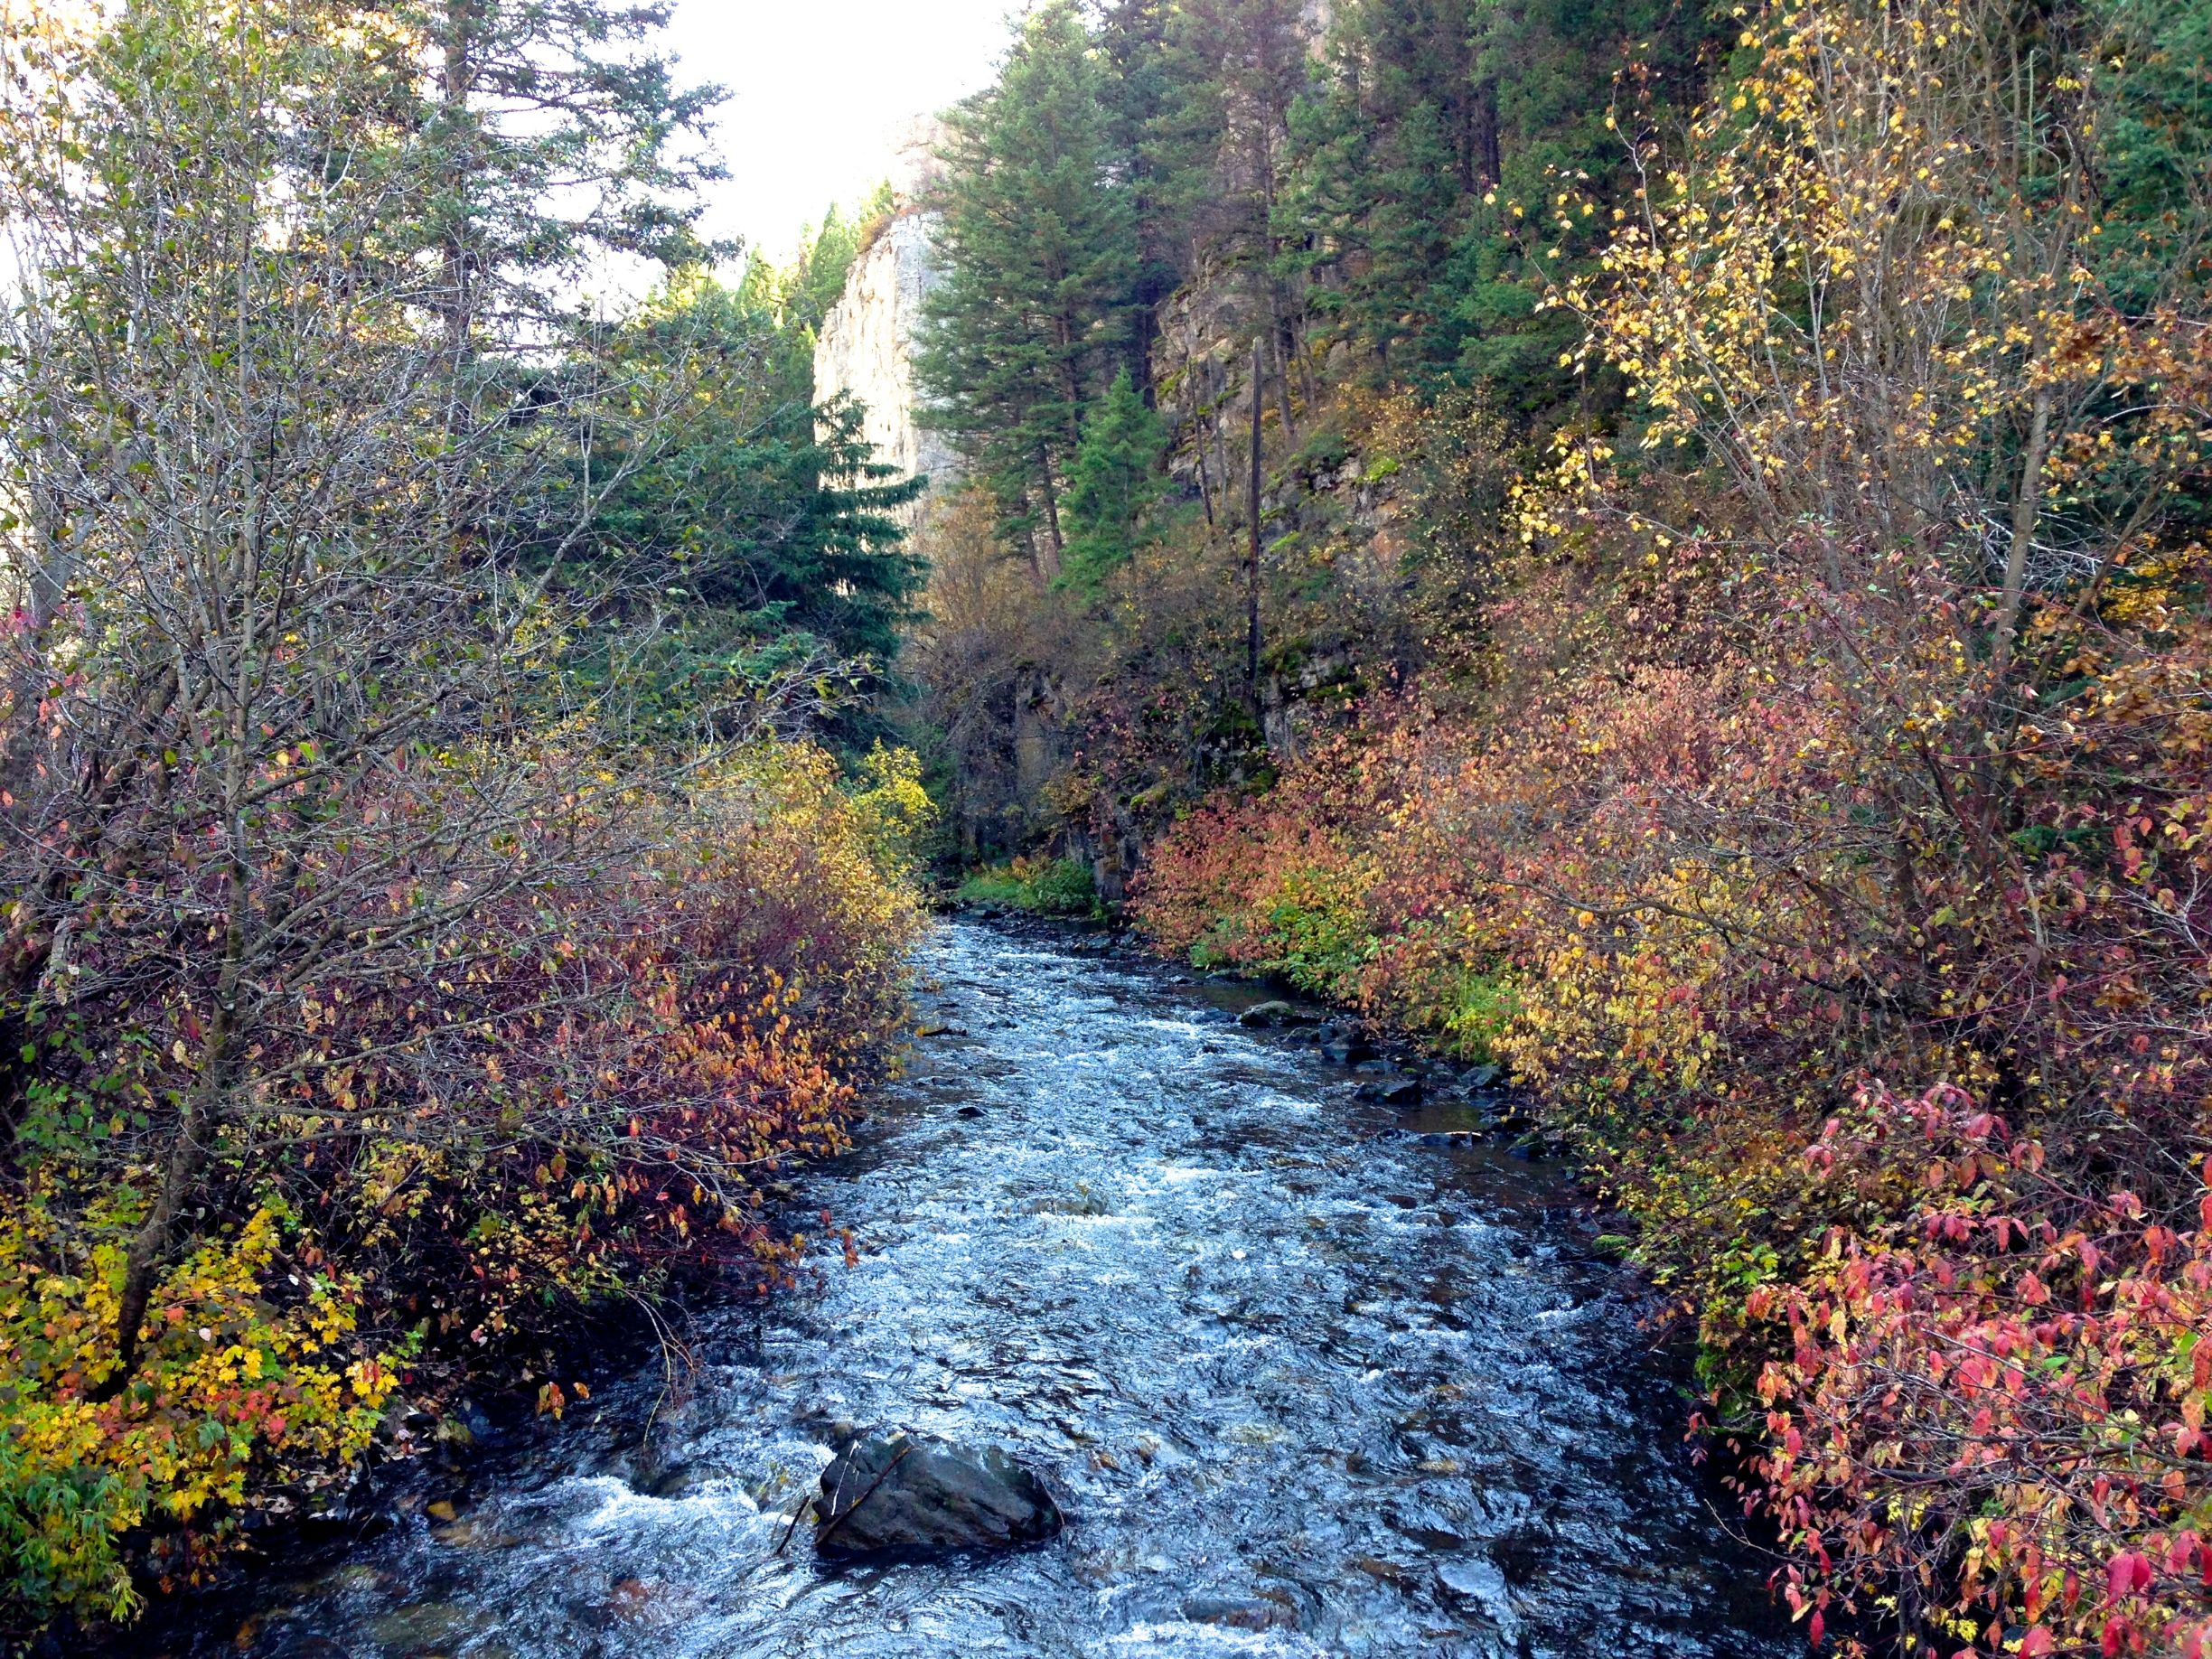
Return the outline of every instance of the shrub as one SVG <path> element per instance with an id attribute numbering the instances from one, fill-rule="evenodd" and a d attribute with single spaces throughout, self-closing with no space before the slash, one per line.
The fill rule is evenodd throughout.
<path id="1" fill-rule="evenodd" d="M 2055 1175 L 2042 1148 L 1950 1087 L 1909 1099 L 1870 1085 L 1806 1152 L 1811 1179 L 1875 1197 L 1871 1225 L 1832 1230 L 1803 1280 L 1756 1291 L 1746 1311 L 1787 1328 L 1757 1382 L 1758 1442 L 1745 1501 L 1775 1519 L 1793 1553 L 1786 1591 L 1818 1642 L 1827 1614 L 1869 1610 L 1902 1597 L 1906 1624 L 2018 1654 L 2200 1653 L 2212 1639 L 2205 1419 L 2212 1399 L 2212 1188 L 2201 1191 L 2190 1227 L 2175 1232 L 2124 1188 L 2095 1189 Z"/>
<path id="2" fill-rule="evenodd" d="M 1088 865 L 1073 859 L 1026 857 L 969 875 L 958 890 L 958 896 L 969 902 L 1002 904 L 1044 915 L 1061 916 L 1092 915 L 1099 912 L 1100 903 L 1092 871 Z"/>
<path id="3" fill-rule="evenodd" d="M 628 798 L 620 807 L 659 848 L 642 868 L 534 895 L 528 957 L 501 950 L 508 918 L 483 914 L 471 951 L 447 956 L 452 1002 L 401 1004 L 329 974 L 300 993 L 308 1033 L 357 1061 L 294 1082 L 275 1067 L 258 1088 L 267 1117 L 225 1126 L 194 1195 L 208 1214 L 189 1248 L 158 1269 L 136 1351 L 125 1365 L 115 1340 L 127 1257 L 154 1195 L 133 1149 L 172 1055 L 156 1035 L 78 1003 L 19 1139 L 24 1177 L 0 1197 L 0 1533 L 12 1541 L 14 1597 L 33 1612 L 121 1617 L 136 1604 L 127 1553 L 133 1536 L 153 1536 L 184 1573 L 257 1504 L 298 1505 L 348 1476 L 403 1378 L 419 1391 L 477 1368 L 534 1376 L 546 1410 L 561 1410 L 570 1391 L 539 1358 L 546 1336 L 596 1302 L 659 1293 L 682 1273 L 708 1271 L 765 1289 L 809 1241 L 774 1235 L 759 1217 L 757 1184 L 786 1160 L 839 1149 L 855 1078 L 902 1019 L 907 948 L 922 923 L 905 849 L 923 814 L 910 755 L 880 754 L 854 787 L 820 748 L 763 742 L 697 772 L 681 800 Z"/>
<path id="4" fill-rule="evenodd" d="M 504 180 L 454 222 L 445 140 L 406 114 L 435 41 L 375 8 L 248 1 L 219 11 L 155 1 L 33 21 L 0 37 L 0 204 L 19 278 L 0 317 L 7 614 L 0 632 L 0 1531 L 9 1548 L 7 1626 L 128 1612 L 142 1544 L 171 1578 L 195 1573 L 249 1509 L 296 1510 L 348 1473 L 399 1383 L 432 1398 L 466 1375 L 535 1383 L 548 1411 L 567 1403 L 550 1334 L 584 1307 L 658 1292 L 689 1271 L 767 1285 L 807 1241 L 774 1237 L 759 1214 L 760 1173 L 840 1144 L 853 1087 L 902 1011 L 920 793 L 912 758 L 879 750 L 857 786 L 798 732 L 835 706 L 858 671 L 722 633 L 713 672 L 670 676 L 670 585 L 625 553 L 614 494 L 728 395 L 726 354 L 689 351 L 683 330 L 605 326 L 553 293 L 604 235 L 673 258 L 692 253 L 668 145 L 695 119 L 690 96 L 626 70 L 650 15 L 589 27 L 494 7 L 467 20 L 474 73 L 530 61 L 557 33 L 605 98 L 492 145 Z M 843 551 L 898 586 L 884 489 L 801 471 Z M 617 211 L 584 223 L 561 210 L 544 168 L 557 152 Z"/>

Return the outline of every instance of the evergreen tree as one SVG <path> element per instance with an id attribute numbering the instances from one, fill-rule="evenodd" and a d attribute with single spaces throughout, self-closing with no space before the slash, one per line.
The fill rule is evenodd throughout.
<path id="1" fill-rule="evenodd" d="M 1279 224 L 1287 263 L 1309 272 L 1311 308 L 1369 350 L 1373 376 L 1435 389 L 1447 380 L 1486 388 L 1503 408 L 1532 419 L 1570 393 L 1571 381 L 1557 363 L 1574 319 L 1536 307 L 1542 292 L 1594 247 L 1589 234 L 1561 234 L 1542 206 L 1569 180 L 1579 192 L 1624 201 L 1636 186 L 1622 135 L 1607 124 L 1617 101 L 1632 122 L 1664 121 L 1698 93 L 1716 33 L 1705 5 L 1646 0 L 1595 9 L 1580 0 L 1359 0 L 1341 14 L 1329 42 L 1326 83 L 1293 110 L 1290 179 Z"/>
<path id="2" fill-rule="evenodd" d="M 1473 70 L 1488 102 L 1484 112 L 1495 162 L 1479 180 L 1484 193 L 1469 202 L 1437 298 L 1423 352 L 1437 372 L 1487 389 L 1494 408 L 1525 422 L 1539 422 L 1570 398 L 1589 395 L 1559 362 L 1579 327 L 1569 312 L 1537 309 L 1542 294 L 1595 252 L 1595 239 L 1587 231 L 1562 237 L 1555 221 L 1545 224 L 1541 242 L 1532 222 L 1513 217 L 1514 203 L 1534 217 L 1568 179 L 1583 193 L 1628 206 L 1639 183 L 1617 121 L 1636 131 L 1675 124 L 1701 94 L 1724 13 L 1702 4 L 1633 0 L 1600 10 L 1574 0 L 1496 0 L 1477 11 Z"/>
<path id="3" fill-rule="evenodd" d="M 765 641 L 782 639 L 833 659 L 889 662 L 925 574 L 896 515 L 923 488 L 875 458 L 861 430 L 862 410 L 848 400 L 818 408 L 781 366 L 792 330 L 746 294 L 695 275 L 671 286 L 624 334 L 615 397 L 675 411 L 595 515 L 578 582 L 607 595 L 601 603 L 661 618 L 656 651 L 622 670 L 638 695 L 657 700 L 659 716 L 681 720 L 707 704 Z M 608 409 L 601 432 L 620 427 L 622 412 Z"/>
<path id="4" fill-rule="evenodd" d="M 2111 111 L 2097 136 L 2100 173 L 2106 181 L 2107 204 L 2096 248 L 2098 274 L 2131 310 L 2146 313 L 2164 302 L 2199 305 L 2212 285 L 2212 98 L 2207 96 L 2207 65 L 2212 65 L 2212 0 L 2110 0 L 2098 15 L 2104 33 L 2096 59 Z"/>
<path id="5" fill-rule="evenodd" d="M 442 257 L 441 305 L 457 352 L 473 355 L 473 335 L 499 336 L 501 320 L 524 316 L 541 328 L 574 322 L 586 304 L 582 287 L 595 260 L 609 253 L 639 257 L 674 269 L 708 252 L 695 236 L 698 187 L 725 174 L 704 146 L 717 87 L 681 88 L 656 41 L 671 8 L 666 4 L 623 5 L 613 0 L 410 0 L 398 13 L 417 57 L 395 66 L 422 156 L 440 183 L 406 231 Z"/>
<path id="6" fill-rule="evenodd" d="M 1164 492 L 1166 481 L 1162 469 L 1169 441 L 1164 423 L 1138 390 L 1126 368 L 1115 379 L 1088 421 L 1068 482 L 1064 506 L 1069 531 L 1062 581 L 1087 594 L 1095 593 L 1107 576 L 1129 558 L 1139 544 L 1144 517 Z"/>
<path id="7" fill-rule="evenodd" d="M 954 111 L 940 246 L 948 274 L 929 300 L 917 370 L 937 426 L 969 446 L 979 478 L 999 502 L 1008 534 L 1028 537 L 1039 576 L 1055 575 L 1064 544 L 1060 482 L 1080 439 L 1080 410 L 1117 365 L 1129 321 L 1137 259 L 1128 192 L 1111 173 L 1101 70 L 1073 5 L 1058 2 L 1038 12 L 1023 26 L 998 85 Z"/>
<path id="8" fill-rule="evenodd" d="M 851 267 L 895 210 L 892 188 L 887 181 L 878 185 L 849 218 L 835 202 L 827 210 L 820 227 L 803 233 L 800 250 L 791 267 L 778 274 L 776 303 L 784 326 L 804 333 L 811 345 L 830 313 L 842 296 Z"/>
<path id="9" fill-rule="evenodd" d="M 1290 368 L 1298 351 L 1298 312 L 1285 279 L 1282 199 L 1287 178 L 1290 113 L 1312 79 L 1300 0 L 1186 0 L 1177 7 L 1171 39 L 1174 96 L 1157 128 L 1156 151 L 1175 160 L 1176 200 L 1190 237 L 1190 267 L 1211 273 L 1240 272 L 1272 343 L 1283 423 L 1291 428 Z"/>
<path id="10" fill-rule="evenodd" d="M 1326 88 L 1296 112 L 1298 173 L 1289 213 L 1305 234 L 1308 264 L 1335 286 L 1334 305 L 1352 334 L 1373 350 L 1379 370 L 1389 372 L 1393 344 L 1424 330 L 1440 309 L 1436 288 L 1486 159 L 1484 93 L 1474 79 L 1470 49 L 1476 0 L 1358 0 L 1340 15 L 1329 42 L 1330 75 Z"/>
<path id="11" fill-rule="evenodd" d="M 827 316 L 841 296 L 852 267 L 867 241 L 893 210 L 890 186 L 886 182 L 869 196 L 857 214 L 848 219 L 839 204 L 831 203 L 819 227 L 803 230 L 798 252 L 790 266 L 780 267 L 756 251 L 751 253 L 736 287 L 739 308 L 773 323 L 776 344 L 765 367 L 790 398 L 811 403 L 816 393 L 812 376 L 814 350 Z"/>
<path id="12" fill-rule="evenodd" d="M 1177 209 L 1177 156 L 1162 149 L 1158 138 L 1179 91 L 1168 42 L 1179 9 L 1171 0 L 1111 0 L 1101 15 L 1095 33 L 1098 54 L 1104 66 L 1105 135 L 1111 175 L 1126 193 L 1136 240 L 1136 266 L 1130 279 L 1125 351 L 1130 374 L 1148 397 L 1152 387 L 1151 359 L 1160 305 L 1182 282 L 1184 241 Z"/>

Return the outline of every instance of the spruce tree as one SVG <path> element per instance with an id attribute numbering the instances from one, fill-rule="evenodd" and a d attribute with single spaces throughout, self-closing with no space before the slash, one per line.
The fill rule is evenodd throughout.
<path id="1" fill-rule="evenodd" d="M 1169 46 L 1175 92 L 1157 128 L 1156 151 L 1176 161 L 1176 197 L 1190 239 L 1192 268 L 1210 273 L 1238 272 L 1272 344 L 1284 429 L 1291 428 L 1290 381 L 1300 331 L 1284 256 L 1282 200 L 1288 173 L 1289 116 L 1312 79 L 1301 0 L 1186 0 L 1177 7 Z"/>
<path id="2" fill-rule="evenodd" d="M 398 9 L 417 57 L 395 67 L 410 90 L 417 148 L 439 183 L 409 230 L 443 256 L 445 314 L 455 342 L 520 313 L 541 327 L 558 325 L 588 305 L 581 289 L 597 258 L 609 254 L 640 258 L 673 269 L 707 253 L 693 231 L 700 210 L 697 189 L 725 173 L 705 146 L 717 87 L 682 88 L 657 41 L 671 9 L 667 4 L 623 5 L 604 0 L 413 0 Z"/>
<path id="3" fill-rule="evenodd" d="M 789 398 L 805 403 L 814 399 L 813 357 L 822 325 L 843 294 L 850 271 L 867 239 L 892 211 L 891 188 L 886 182 L 868 197 L 856 214 L 848 217 L 839 204 L 831 203 L 819 226 L 802 230 L 800 247 L 790 266 L 779 267 L 755 250 L 749 256 L 736 289 L 736 305 L 750 315 L 770 321 L 775 342 L 766 371 L 773 376 Z"/>
<path id="4" fill-rule="evenodd" d="M 1102 8 L 1095 33 L 1097 53 L 1102 63 L 1109 173 L 1126 195 L 1135 235 L 1136 260 L 1129 288 L 1124 353 L 1136 384 L 1149 395 L 1153 384 L 1151 360 L 1161 305 L 1182 282 L 1185 242 L 1177 209 L 1176 155 L 1162 149 L 1158 136 L 1178 93 L 1169 41 L 1180 7 L 1172 0 L 1112 0 Z"/>
<path id="5" fill-rule="evenodd" d="M 1089 419 L 1067 484 L 1065 505 L 1068 536 L 1062 581 L 1084 594 L 1094 594 L 1111 572 L 1128 560 L 1139 545 L 1144 517 L 1164 492 L 1167 483 L 1162 469 L 1169 438 L 1159 415 L 1145 402 L 1125 367 Z"/>
<path id="6" fill-rule="evenodd" d="M 1484 159 L 1485 105 L 1470 63 L 1476 0 L 1360 0 L 1341 14 L 1330 42 L 1328 85 L 1298 111 L 1296 177 L 1289 214 L 1306 234 L 1307 259 L 1336 286 L 1335 307 L 1387 373 L 1395 343 L 1420 332 L 1434 319 L 1442 303 L 1434 287 L 1445 267 Z"/>
<path id="7" fill-rule="evenodd" d="M 1493 409 L 1525 423 L 1540 423 L 1572 398 L 1587 407 L 1593 389 L 1560 363 L 1580 326 L 1570 313 L 1538 309 L 1541 297 L 1569 276 L 1573 262 L 1595 258 L 1596 237 L 1559 235 L 1555 221 L 1536 231 L 1540 208 L 1570 178 L 1586 193 L 1628 207 L 1639 183 L 1619 126 L 1635 130 L 1674 124 L 1701 93 L 1708 62 L 1728 14 L 1718 5 L 1643 0 L 1594 9 L 1578 0 L 1495 0 L 1476 11 L 1473 71 L 1483 98 L 1485 158 L 1477 164 L 1479 195 L 1467 205 L 1457 244 L 1440 277 L 1422 351 L 1434 373 L 1485 388 Z M 1511 210 L 1517 202 L 1532 217 L 1516 220 Z M 1624 82 L 1620 69 L 1633 61 L 1636 73 Z"/>
<path id="8" fill-rule="evenodd" d="M 710 654 L 740 641 L 796 632 L 810 635 L 838 657 L 889 660 L 923 575 L 895 515 L 923 486 L 874 458 L 860 427 L 862 410 L 848 399 L 819 408 L 778 368 L 789 324 L 709 278 L 693 276 L 663 295 L 629 333 L 633 375 L 617 383 L 624 398 L 665 375 L 680 376 L 681 398 L 652 398 L 680 411 L 601 511 L 590 557 L 600 574 L 619 573 L 615 592 L 664 606 L 679 638 Z"/>
<path id="9" fill-rule="evenodd" d="M 1128 192 L 1111 174 L 1101 71 L 1078 13 L 1063 0 L 1032 15 L 1016 41 L 998 85 L 953 111 L 939 244 L 948 275 L 929 299 L 917 369 L 936 426 L 969 447 L 979 479 L 998 500 L 1008 535 L 1027 538 L 1039 577 L 1055 575 L 1065 542 L 1060 485 L 1080 439 L 1080 410 L 1118 364 L 1129 319 L 1137 260 Z"/>

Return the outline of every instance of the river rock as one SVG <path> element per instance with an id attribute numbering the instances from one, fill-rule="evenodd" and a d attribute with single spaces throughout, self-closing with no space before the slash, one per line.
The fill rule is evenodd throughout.
<path id="1" fill-rule="evenodd" d="M 1362 1084 L 1356 1092 L 1360 1100 L 1401 1108 L 1410 1108 L 1421 1103 L 1423 1084 L 1418 1077 L 1398 1076 Z"/>
<path id="2" fill-rule="evenodd" d="M 1250 1631 L 1264 1631 L 1280 1628 L 1296 1628 L 1299 1622 L 1295 1609 L 1279 1601 L 1260 1598 L 1233 1598 L 1198 1595 L 1185 1601 L 1179 1610 L 1187 1621 Z"/>
<path id="3" fill-rule="evenodd" d="M 1374 1051 L 1364 1033 L 1355 1026 L 1325 1024 L 1318 1032 L 1321 1057 L 1327 1062 L 1342 1064 L 1355 1064 L 1372 1058 Z"/>
<path id="4" fill-rule="evenodd" d="M 1061 1531 L 1064 1518 L 1038 1477 L 998 1447 L 973 1448 L 896 1436 L 856 1442 L 823 1470 L 817 1512 L 816 1549 L 826 1557 L 845 1557 L 886 1552 L 923 1552 L 1011 1549 L 1049 1538 Z"/>
<path id="5" fill-rule="evenodd" d="M 713 1480 L 728 1477 L 726 1471 L 707 1463 L 688 1462 L 672 1465 L 637 1488 L 647 1495 L 662 1499 L 681 1499 L 697 1495 Z"/>
<path id="6" fill-rule="evenodd" d="M 1260 1003 L 1246 1009 L 1238 1017 L 1238 1023 L 1243 1026 L 1256 1028 L 1271 1028 L 1313 1023 L 1313 1017 L 1300 1010 L 1288 1001 L 1273 1000 Z"/>

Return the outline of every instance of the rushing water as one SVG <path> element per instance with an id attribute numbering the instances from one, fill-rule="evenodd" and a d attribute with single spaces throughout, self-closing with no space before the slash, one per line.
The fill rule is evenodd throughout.
<path id="1" fill-rule="evenodd" d="M 1652 1363 L 1618 1277 L 1575 1251 L 1544 1215 L 1558 1180 L 1484 1143 L 1425 1145 L 1294 1036 L 1246 1033 L 1230 1017 L 1237 993 L 970 923 L 950 924 L 927 950 L 932 1008 L 952 1030 L 924 1042 L 909 1076 L 877 1102 L 859 1152 L 808 1178 L 805 1195 L 855 1228 L 861 1261 L 770 1307 L 708 1317 L 695 1379 L 671 1394 L 660 1365 L 602 1390 L 565 1430 L 480 1459 L 456 1490 L 304 1584 L 279 1585 L 247 1627 L 207 1633 L 206 1651 L 348 1659 L 971 1655 L 1760 1655 L 1797 1651 L 1767 1602 L 1760 1562 L 1731 1542 L 1680 1452 L 1681 1405 Z M 1000 1559 L 832 1568 L 815 1561 L 804 1526 L 779 1551 L 791 1514 L 854 1425 L 1002 1443 L 1045 1476 L 1072 1523 L 1056 1542 Z"/>

